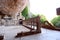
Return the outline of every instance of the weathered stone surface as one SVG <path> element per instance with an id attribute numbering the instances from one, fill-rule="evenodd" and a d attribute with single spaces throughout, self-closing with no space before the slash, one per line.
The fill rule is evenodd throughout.
<path id="1" fill-rule="evenodd" d="M 24 9 L 28 2 L 28 0 L 0 0 L 0 11 L 4 14 L 10 15 L 14 17 L 15 17 L 17 13 L 22 11 Z"/>
<path id="2" fill-rule="evenodd" d="M 4 26 L 6 27 L 2 26 L 2 28 L 0 25 L 0 36 L 1 34 L 4 35 L 4 40 L 60 40 L 60 31 L 49 30 L 47 29 L 41 28 L 42 33 L 34 35 L 28 36 L 23 37 L 15 38 L 16 34 L 22 32 L 20 31 L 26 32 L 27 30 L 27 32 L 31 30 L 27 29 L 24 27 L 20 25 L 18 26 Z"/>

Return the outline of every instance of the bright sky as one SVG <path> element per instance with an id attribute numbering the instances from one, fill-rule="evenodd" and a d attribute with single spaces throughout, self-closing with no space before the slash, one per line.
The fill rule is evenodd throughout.
<path id="1" fill-rule="evenodd" d="M 60 7 L 60 0 L 30 0 L 30 10 L 32 13 L 39 14 L 37 13 L 42 14 L 44 14 L 45 15 L 47 19 L 51 20 L 52 18 L 56 16 L 56 8 Z"/>

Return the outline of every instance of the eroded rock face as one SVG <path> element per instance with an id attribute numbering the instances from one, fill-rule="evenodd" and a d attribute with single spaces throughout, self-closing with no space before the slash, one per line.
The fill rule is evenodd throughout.
<path id="1" fill-rule="evenodd" d="M 0 0 L 0 10 L 3 14 L 10 15 L 13 17 L 16 17 L 16 14 L 20 12 L 24 9 L 28 2 L 28 0 Z"/>

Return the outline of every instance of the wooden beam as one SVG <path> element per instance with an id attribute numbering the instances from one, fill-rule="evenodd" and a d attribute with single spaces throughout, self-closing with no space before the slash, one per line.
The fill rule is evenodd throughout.
<path id="1" fill-rule="evenodd" d="M 42 32 L 40 31 L 41 32 L 34 31 L 30 32 L 32 31 L 29 32 L 22 32 L 17 34 L 17 36 L 15 36 L 16 38 L 19 37 L 24 37 L 25 36 L 37 34 Z"/>

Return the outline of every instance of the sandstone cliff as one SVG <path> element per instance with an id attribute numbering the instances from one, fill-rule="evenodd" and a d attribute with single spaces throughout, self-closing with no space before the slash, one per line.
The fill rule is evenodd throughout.
<path id="1" fill-rule="evenodd" d="M 28 0 L 0 0 L 0 12 L 1 12 L 4 14 L 12 16 L 12 17 L 16 17 L 16 13 L 17 14 L 23 10 L 27 4 L 28 2 Z M 0 14 L 1 14 L 2 13 L 0 13 Z"/>

